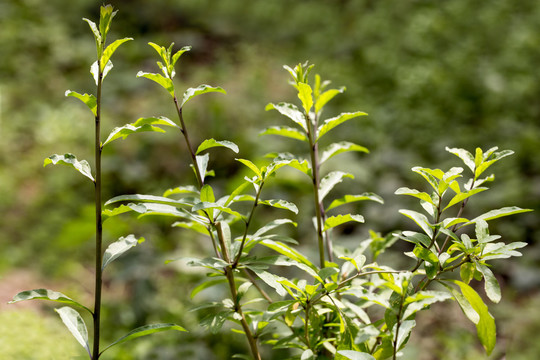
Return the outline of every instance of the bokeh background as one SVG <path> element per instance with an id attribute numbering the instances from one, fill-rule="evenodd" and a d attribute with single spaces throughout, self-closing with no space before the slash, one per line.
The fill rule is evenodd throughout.
<path id="1" fill-rule="evenodd" d="M 211 166 L 218 175 L 211 185 L 223 195 L 245 174 L 233 157 L 260 159 L 267 151 L 303 151 L 292 141 L 257 136 L 264 127 L 287 122 L 276 113 L 263 111 L 267 102 L 296 101 L 283 64 L 293 65 L 309 60 L 322 77 L 348 90 L 329 104 L 328 114 L 361 109 L 370 115 L 342 126 L 332 133 L 334 141 L 346 139 L 369 147 L 371 154 L 340 155 L 330 167 L 345 168 L 356 176 L 345 186 L 357 193 L 372 190 L 385 198 L 385 204 L 359 204 L 355 209 L 366 216 L 366 225 L 342 229 L 343 245 L 355 245 L 372 229 L 383 234 L 412 226 L 397 210 L 414 204 L 392 194 L 400 186 L 422 187 L 421 179 L 410 171 L 412 166 L 441 167 L 461 166 L 458 159 L 445 151 L 445 147 L 512 149 L 516 153 L 493 167 L 497 178 L 490 191 L 475 197 L 468 209 L 472 214 L 511 205 L 538 210 L 540 201 L 540 4 L 537 0 L 447 1 L 331 0 L 275 1 L 231 0 L 216 1 L 128 0 L 110 2 L 119 10 L 108 38 L 134 37 L 113 56 L 114 68 L 105 81 L 103 133 L 144 116 L 163 115 L 174 119 L 174 109 L 167 94 L 150 81 L 135 76 L 139 70 L 156 72 L 156 53 L 146 43 L 193 45 L 192 51 L 183 55 L 177 70 L 177 88 L 183 89 L 204 83 L 222 86 L 229 94 L 212 94 L 192 100 L 184 112 L 196 143 L 210 137 L 234 141 L 241 148 L 239 156 L 226 151 L 213 151 Z M 95 93 L 89 67 L 96 56 L 92 35 L 83 17 L 97 21 L 100 2 L 89 0 L 0 0 L 0 346 L 4 359 L 64 359 L 83 355 L 48 303 L 6 304 L 17 291 L 41 287 L 53 288 L 91 305 L 93 237 L 93 189 L 85 179 L 66 167 L 42 167 L 43 159 L 52 154 L 75 153 L 79 159 L 92 159 L 93 119 L 82 103 L 63 96 L 66 90 Z M 111 266 L 106 275 L 104 327 L 105 343 L 146 322 L 176 322 L 190 329 L 190 334 L 161 334 L 137 340 L 107 354 L 113 359 L 228 359 L 238 352 L 246 352 L 243 338 L 228 331 L 211 335 L 198 325 L 200 314 L 188 310 L 207 298 L 219 297 L 219 289 L 201 293 L 193 300 L 188 295 L 204 274 L 180 261 L 165 264 L 165 260 L 204 254 L 207 249 L 192 233 L 171 228 L 168 220 L 125 216 L 106 222 L 105 231 L 108 242 L 132 232 L 148 240 Z M 502 303 L 489 306 L 497 320 L 499 339 L 492 359 L 540 359 L 540 232 L 537 212 L 493 221 L 490 232 L 503 235 L 504 241 L 528 241 L 522 258 L 494 263 L 503 291 Z M 165 189 L 193 182 L 188 155 L 178 133 L 142 134 L 112 144 L 104 153 L 104 198 L 127 193 L 161 194 Z M 418 326 L 405 359 L 485 359 L 473 328 L 453 303 L 438 305 L 418 317 Z M 268 192 L 309 208 L 309 184 L 292 172 L 270 186 Z M 293 234 L 304 245 L 313 239 L 308 219 Z M 386 260 L 400 267 L 407 244 L 397 244 Z"/>

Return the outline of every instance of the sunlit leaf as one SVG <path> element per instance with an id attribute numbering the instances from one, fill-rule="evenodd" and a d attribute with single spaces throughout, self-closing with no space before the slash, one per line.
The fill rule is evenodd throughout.
<path id="1" fill-rule="evenodd" d="M 88 342 L 88 334 L 86 326 L 83 319 L 77 311 L 70 307 L 66 306 L 55 310 L 60 316 L 63 322 L 68 329 L 75 338 L 84 349 L 90 354 L 90 350 Z"/>
<path id="2" fill-rule="evenodd" d="M 522 254 L 514 249 L 526 247 L 528 243 L 522 242 L 514 242 L 509 244 L 499 243 L 489 243 L 485 245 L 482 256 L 482 260 L 486 261 L 489 260 L 507 258 L 514 256 L 522 256 Z"/>
<path id="3" fill-rule="evenodd" d="M 344 215 L 339 215 L 330 217 L 325 220 L 324 225 L 323 231 L 327 231 L 327 230 L 343 224 L 349 222 L 358 222 L 363 224 L 364 220 L 363 216 L 359 215 L 346 214 Z"/>
<path id="4" fill-rule="evenodd" d="M 265 246 L 272 249 L 277 252 L 293 260 L 303 264 L 307 265 L 312 268 L 316 267 L 303 255 L 296 250 L 281 242 L 277 242 L 267 239 L 264 240 L 259 243 Z"/>
<path id="5" fill-rule="evenodd" d="M 351 174 L 339 171 L 334 171 L 325 176 L 320 182 L 319 190 L 319 201 L 322 201 L 329 192 L 333 189 L 335 185 L 341 183 L 344 178 L 349 178 L 353 179 L 355 177 Z"/>
<path id="6" fill-rule="evenodd" d="M 283 126 L 273 126 L 269 127 L 260 133 L 259 135 L 276 135 L 294 139 L 306 142 L 308 139 L 304 133 L 297 129 L 291 127 Z"/>
<path id="7" fill-rule="evenodd" d="M 414 221 L 428 236 L 428 237 L 432 238 L 433 234 L 433 230 L 426 216 L 422 214 L 412 210 L 407 210 L 401 209 L 403 210 L 399 210 L 400 213 L 408 217 Z"/>
<path id="8" fill-rule="evenodd" d="M 211 280 L 206 280 L 204 281 L 193 289 L 191 293 L 190 297 L 193 298 L 201 291 L 214 286 L 228 282 L 227 281 L 227 279 L 222 277 L 217 279 Z"/>
<path id="9" fill-rule="evenodd" d="M 140 71 L 137 73 L 137 77 L 143 77 L 151 80 L 157 83 L 167 90 L 171 96 L 172 97 L 174 97 L 174 86 L 172 80 L 169 78 L 167 78 L 160 74 L 154 73 L 148 73 Z"/>
<path id="10" fill-rule="evenodd" d="M 65 96 L 69 96 L 74 97 L 78 99 L 88 106 L 87 107 L 91 110 L 95 117 L 96 115 L 97 117 L 97 100 L 95 96 L 91 94 L 86 94 L 82 95 L 74 91 L 68 90 L 65 92 Z"/>
<path id="11" fill-rule="evenodd" d="M 336 117 L 325 120 L 323 124 L 319 128 L 317 134 L 317 141 L 328 132 L 337 126 L 351 119 L 355 118 L 359 116 L 364 116 L 368 115 L 367 113 L 358 111 L 353 113 L 343 113 Z"/>
<path id="12" fill-rule="evenodd" d="M 328 211 L 332 209 L 346 204 L 355 202 L 368 200 L 377 202 L 383 204 L 384 202 L 382 198 L 379 195 L 372 193 L 367 192 L 362 194 L 356 195 L 345 195 L 344 197 L 334 200 L 329 206 L 326 210 Z"/>
<path id="13" fill-rule="evenodd" d="M 79 303 L 73 300 L 67 296 L 62 293 L 47 289 L 34 289 L 20 292 L 14 296 L 13 300 L 9 302 L 10 304 L 15 303 L 20 301 L 40 299 L 43 300 L 48 300 L 80 307 L 86 309 L 89 313 L 93 313 L 90 309 Z"/>
<path id="14" fill-rule="evenodd" d="M 83 18 L 83 20 L 87 22 L 89 25 L 94 35 L 96 42 L 97 43 L 101 43 L 102 39 L 101 35 L 97 26 L 94 22 L 86 18 Z"/>
<path id="15" fill-rule="evenodd" d="M 125 237 L 120 237 L 119 240 L 109 245 L 104 253 L 102 263 L 102 270 L 104 270 L 107 265 L 122 255 L 133 247 L 140 243 L 144 241 L 144 238 L 137 239 L 134 235 L 131 234 Z"/>
<path id="16" fill-rule="evenodd" d="M 296 214 L 298 213 L 298 209 L 295 204 L 292 203 L 285 200 L 277 199 L 273 199 L 271 200 L 260 200 L 259 203 L 265 205 L 277 208 L 288 210 Z"/>
<path id="17" fill-rule="evenodd" d="M 322 153 L 320 159 L 320 163 L 323 163 L 332 157 L 342 153 L 352 151 L 369 153 L 368 149 L 364 147 L 347 141 L 342 142 L 334 143 L 327 147 Z"/>
<path id="18" fill-rule="evenodd" d="M 475 261 L 476 269 L 483 275 L 485 287 L 486 294 L 492 302 L 497 303 L 501 300 L 501 290 L 499 284 L 492 271 L 485 265 L 480 264 L 479 262 Z"/>
<path id="19" fill-rule="evenodd" d="M 185 91 L 183 95 L 182 101 L 180 107 L 183 107 L 188 101 L 197 96 L 203 94 L 213 92 L 219 92 L 225 94 L 226 94 L 226 91 L 220 87 L 215 87 L 208 85 L 204 84 L 194 88 L 190 88 Z"/>
<path id="20" fill-rule="evenodd" d="M 101 73 L 101 80 L 103 81 L 109 72 L 113 67 L 113 63 L 109 60 L 105 65 L 101 71 L 100 70 L 98 66 L 98 61 L 96 61 L 91 65 L 90 69 L 90 73 L 92 74 L 96 84 L 97 85 L 99 81 L 99 77 Z"/>
<path id="21" fill-rule="evenodd" d="M 307 126 L 305 116 L 295 105 L 287 103 L 281 103 L 275 104 L 271 103 L 266 106 L 265 110 L 276 110 L 290 119 L 300 126 L 307 132 Z"/>
<path id="22" fill-rule="evenodd" d="M 363 353 L 358 351 L 352 350 L 338 350 L 337 352 L 348 359 L 353 360 L 376 360 L 376 358 L 371 355 L 367 353 Z"/>
<path id="23" fill-rule="evenodd" d="M 174 67 L 176 63 L 182 54 L 186 52 L 191 50 L 191 46 L 184 46 L 172 56 L 171 62 L 171 66 Z"/>
<path id="24" fill-rule="evenodd" d="M 45 159 L 44 166 L 51 164 L 55 165 L 60 164 L 67 165 L 75 169 L 88 178 L 93 182 L 95 181 L 91 173 L 91 169 L 89 163 L 85 160 L 78 161 L 75 155 L 68 153 L 62 155 L 54 154 Z"/>
<path id="25" fill-rule="evenodd" d="M 255 234 L 253 234 L 253 237 L 258 237 L 263 235 L 269 231 L 275 228 L 285 224 L 290 224 L 296 227 L 297 225 L 296 223 L 289 219 L 277 219 L 268 223 L 262 227 L 257 230 Z"/>
<path id="26" fill-rule="evenodd" d="M 164 197 L 168 197 L 172 195 L 181 194 L 185 194 L 198 195 L 199 192 L 195 186 L 187 185 L 189 186 L 181 186 L 174 188 L 169 189 L 165 191 L 163 195 Z"/>
<path id="27" fill-rule="evenodd" d="M 298 96 L 302 103 L 305 112 L 307 115 L 310 111 L 313 105 L 312 90 L 310 86 L 306 83 L 300 82 L 302 83 L 298 83 L 297 87 L 298 91 Z"/>
<path id="28" fill-rule="evenodd" d="M 163 324 L 157 324 L 145 325 L 137 328 L 131 331 L 114 342 L 102 350 L 100 354 L 113 346 L 117 345 L 124 342 L 128 341 L 144 336 L 164 331 L 173 330 L 184 332 L 187 331 L 182 327 L 178 325 L 169 323 Z"/>
<path id="29" fill-rule="evenodd" d="M 238 153 L 239 149 L 237 145 L 232 142 L 224 140 L 222 141 L 217 141 L 213 139 L 208 139 L 201 143 L 196 151 L 196 155 L 207 149 L 215 147 L 225 147 L 230 149 L 236 153 Z"/>
<path id="30" fill-rule="evenodd" d="M 114 197 L 105 202 L 104 207 L 114 203 L 128 201 L 145 202 L 149 202 L 162 204 L 166 204 L 174 206 L 186 205 L 189 206 L 194 205 L 190 202 L 185 200 L 186 199 L 176 200 L 159 196 L 148 195 L 138 194 L 125 194 L 127 195 L 122 195 Z"/>
<path id="31" fill-rule="evenodd" d="M 128 41 L 133 40 L 133 38 L 122 38 L 124 39 L 120 39 L 116 40 L 108 46 L 105 49 L 101 58 L 100 65 L 101 63 L 101 71 L 103 71 L 105 67 L 105 66 L 109 61 L 112 55 L 116 50 L 119 46 Z"/>
<path id="32" fill-rule="evenodd" d="M 397 189 L 394 194 L 399 195 L 407 195 L 415 197 L 419 199 L 427 202 L 434 205 L 433 201 L 430 195 L 425 192 L 421 192 L 415 189 L 411 189 L 406 187 L 402 187 L 402 188 Z"/>
<path id="33" fill-rule="evenodd" d="M 315 105 L 315 112 L 318 113 L 330 100 L 334 98 L 337 94 L 342 93 L 345 91 L 345 87 L 341 87 L 340 89 L 331 89 L 324 92 L 320 94 L 316 94 L 317 97 Z"/>
<path id="34" fill-rule="evenodd" d="M 518 207 L 513 206 L 511 207 L 504 207 L 499 209 L 493 210 L 479 216 L 460 226 L 460 228 L 477 222 L 479 220 L 483 220 L 487 221 L 495 219 L 506 216 L 532 211 L 532 209 L 522 209 Z"/>
<path id="35" fill-rule="evenodd" d="M 455 195 L 448 204 L 443 210 L 443 211 L 456 204 L 463 202 L 463 201 L 471 196 L 484 191 L 488 189 L 489 188 L 482 187 L 478 187 L 471 190 L 463 192 L 460 193 Z"/>

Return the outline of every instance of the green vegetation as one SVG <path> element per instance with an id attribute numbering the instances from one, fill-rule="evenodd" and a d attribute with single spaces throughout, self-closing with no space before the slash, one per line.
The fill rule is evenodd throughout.
<path id="1" fill-rule="evenodd" d="M 0 129 L 3 139 L 0 145 L 0 212 L 2 272 L 23 267 L 63 285 L 60 293 L 42 290 L 18 294 L 17 300 L 45 298 L 71 305 L 85 304 L 94 333 L 87 339 L 81 317 L 69 306 L 57 311 L 72 332 L 94 360 L 105 348 L 112 359 L 176 358 L 179 353 L 195 358 L 230 358 L 235 354 L 250 354 L 255 358 L 396 358 L 406 343 L 404 357 L 425 355 L 426 349 L 437 343 L 436 357 L 450 356 L 460 335 L 432 336 L 428 346 L 408 336 L 423 325 L 414 319 L 426 306 L 454 298 L 473 325 L 486 353 L 510 355 L 521 343 L 534 358 L 535 347 L 523 337 L 499 330 L 503 345 L 495 345 L 495 318 L 512 301 L 537 294 L 537 223 L 533 213 L 498 221 L 499 217 L 525 212 L 522 208 L 538 209 L 535 182 L 538 176 L 538 124 L 535 107 L 534 36 L 540 25 L 536 3 L 513 5 L 506 1 L 476 7 L 461 1 L 437 6 L 428 3 L 399 4 L 318 1 L 288 5 L 284 0 L 256 6 L 246 2 L 175 4 L 157 1 L 151 9 L 142 2 L 122 11 L 111 29 L 112 9 L 103 7 L 98 25 L 88 21 L 97 43 L 93 48 L 79 18 L 96 12 L 91 1 L 66 5 L 54 0 L 1 5 L 6 30 L 0 35 L 8 56 L 0 65 Z M 290 69 L 292 88 L 286 86 L 281 64 L 308 57 L 317 64 L 317 71 L 348 87 L 331 89 L 306 63 Z M 183 330 L 175 322 L 191 332 L 173 332 L 137 339 L 132 346 L 107 349 L 103 344 L 167 329 Z M 48 156 L 44 164 L 63 164 L 74 168 L 95 184 L 96 193 L 66 170 L 36 167 Z M 115 52 L 115 69 L 108 75 L 110 56 L 127 38 L 105 45 L 107 32 L 112 39 L 128 34 L 136 39 Z M 84 90 L 65 93 L 86 103 L 96 122 L 89 122 L 89 111 L 60 97 L 68 87 Z M 97 91 L 82 76 L 97 48 L 98 59 L 92 67 Z M 516 250 L 530 243 L 522 261 L 490 261 L 520 254 Z M 176 84 L 219 83 L 222 87 L 203 85 L 177 93 Z M 146 42 L 159 54 L 158 73 L 152 63 Z M 524 328 L 535 329 L 534 316 L 523 311 Z M 454 356 L 479 356 L 473 340 L 469 348 Z M 489 166 L 503 158 L 494 183 Z M 278 112 L 293 121 L 275 127 Z M 150 79 L 168 91 L 171 101 L 150 82 L 136 77 Z M 497 303 L 508 292 L 511 296 L 487 312 L 488 300 Z M 227 96 L 197 96 L 226 89 Z M 133 249 L 141 235 L 148 241 Z M 155 45 L 173 41 L 181 47 Z M 18 322 L 5 313 L 7 325 Z M 149 329 L 145 323 L 167 323 Z M 365 112 L 340 113 L 360 107 Z M 457 164 L 443 149 L 459 157 Z M 108 73 L 106 88 L 100 84 Z"/>

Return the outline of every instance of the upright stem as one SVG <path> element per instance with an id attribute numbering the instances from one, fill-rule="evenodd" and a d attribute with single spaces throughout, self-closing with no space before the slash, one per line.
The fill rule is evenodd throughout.
<path id="1" fill-rule="evenodd" d="M 102 228 L 102 201 L 101 188 L 102 184 L 101 177 L 101 146 L 100 133 L 101 111 L 101 101 L 102 83 L 103 75 L 100 70 L 97 85 L 97 106 L 95 120 L 95 165 L 96 169 L 95 186 L 95 207 L 96 235 L 95 258 L 95 296 L 93 316 L 93 328 L 94 332 L 93 341 L 93 360 L 99 359 L 100 339 L 100 327 L 102 280 L 102 237 L 103 233 Z M 98 68 L 101 68 L 99 60 L 98 61 Z"/>
<path id="2" fill-rule="evenodd" d="M 319 187 L 320 181 L 319 166 L 318 143 L 316 140 L 316 124 L 313 124 L 307 113 L 305 117 L 308 129 L 308 136 L 310 149 L 312 176 L 312 180 L 314 196 L 316 219 L 317 233 L 319 253 L 321 268 L 325 267 L 325 251 L 323 227 L 323 222 L 324 210 L 321 203 L 319 195 Z M 328 256 L 331 256 L 330 252 Z"/>

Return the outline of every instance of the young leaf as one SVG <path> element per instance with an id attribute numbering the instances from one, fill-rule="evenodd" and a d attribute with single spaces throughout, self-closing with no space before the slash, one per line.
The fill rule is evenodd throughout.
<path id="1" fill-rule="evenodd" d="M 100 33 L 95 22 L 85 18 L 83 18 L 83 21 L 86 21 L 89 25 L 94 35 L 96 42 L 96 43 L 98 46 L 98 54 L 100 54 L 99 44 L 103 43 L 102 42 L 102 38 Z"/>
<path id="2" fill-rule="evenodd" d="M 63 303 L 83 308 L 92 314 L 91 310 L 83 305 L 73 300 L 67 296 L 62 293 L 47 289 L 34 289 L 20 292 L 14 296 L 13 300 L 8 303 L 10 304 L 15 303 L 21 301 L 38 299 L 45 300 L 49 300 L 61 303 Z"/>
<path id="3" fill-rule="evenodd" d="M 133 40 L 133 38 L 122 38 L 124 39 L 120 39 L 116 40 L 108 46 L 106 48 L 104 51 L 100 61 L 101 66 L 101 70 L 103 73 L 106 64 L 108 63 L 112 55 L 120 45 L 128 41 Z"/>
<path id="4" fill-rule="evenodd" d="M 295 105 L 287 103 L 281 103 L 275 104 L 271 103 L 266 106 L 265 110 L 267 111 L 272 110 L 276 110 L 293 121 L 297 124 L 301 126 L 304 131 L 307 131 L 307 126 L 304 114 L 298 109 Z"/>
<path id="5" fill-rule="evenodd" d="M 478 294 L 472 287 L 460 281 L 455 280 L 451 281 L 459 286 L 463 295 L 477 314 L 479 315 L 479 322 L 476 324 L 477 332 L 479 338 L 486 351 L 487 355 L 490 355 L 496 343 L 496 328 L 494 319 L 488 311 L 487 307 Z"/>
<path id="6" fill-rule="evenodd" d="M 298 92 L 298 96 L 302 103 L 305 113 L 308 114 L 313 106 L 312 89 L 307 83 L 301 82 L 297 85 Z"/>
<path id="7" fill-rule="evenodd" d="M 323 231 L 327 231 L 327 230 L 343 224 L 349 222 L 355 222 L 364 223 L 364 218 L 360 215 L 356 215 L 346 214 L 344 215 L 339 215 L 330 217 L 325 220 L 324 225 Z"/>
<path id="8" fill-rule="evenodd" d="M 295 204 L 292 203 L 285 200 L 277 199 L 273 199 L 271 200 L 261 200 L 260 199 L 259 204 L 265 205 L 277 208 L 282 209 L 288 210 L 296 214 L 298 214 L 298 209 Z"/>
<path id="9" fill-rule="evenodd" d="M 306 257 L 296 250 L 283 243 L 274 241 L 266 239 L 262 241 L 261 240 L 261 244 L 289 258 L 290 259 L 306 265 L 312 268 L 316 268 Z"/>
<path id="10" fill-rule="evenodd" d="M 320 183 L 319 192 L 319 201 L 322 201 L 327 194 L 332 190 L 334 186 L 341 182 L 342 182 L 343 178 L 349 178 L 354 179 L 354 176 L 351 174 L 339 171 L 335 171 L 330 173 L 323 178 Z"/>
<path id="11" fill-rule="evenodd" d="M 96 115 L 97 117 L 97 100 L 95 96 L 91 94 L 86 94 L 82 95 L 74 91 L 68 90 L 65 92 L 65 96 L 69 96 L 74 97 L 78 99 L 88 106 L 87 107 L 91 110 L 95 117 Z"/>
<path id="12" fill-rule="evenodd" d="M 528 243 L 522 242 L 514 242 L 507 245 L 503 243 L 489 243 L 484 247 L 483 254 L 481 257 L 483 261 L 487 261 L 487 260 L 507 258 L 514 256 L 522 256 L 522 254 L 514 249 L 526 247 Z"/>
<path id="13" fill-rule="evenodd" d="M 429 203 L 433 205 L 434 205 L 433 200 L 430 195 L 425 192 L 421 192 L 415 189 L 411 189 L 406 187 L 402 187 L 402 188 L 397 189 L 394 194 L 397 195 L 407 195 L 412 196 Z"/>
<path id="14" fill-rule="evenodd" d="M 262 174 L 258 167 L 253 163 L 249 160 L 245 159 L 234 159 L 237 161 L 243 164 L 253 171 L 257 175 L 259 179 L 262 179 Z"/>
<path id="15" fill-rule="evenodd" d="M 359 116 L 364 116 L 368 115 L 367 113 L 358 111 L 353 113 L 343 113 L 336 117 L 325 120 L 323 124 L 318 128 L 317 137 L 317 141 L 328 132 L 337 126 L 351 119 L 355 118 Z"/>
<path id="16" fill-rule="evenodd" d="M 181 186 L 174 188 L 169 189 L 164 192 L 163 197 L 168 197 L 172 195 L 181 194 L 188 194 L 197 195 L 200 193 L 199 192 L 195 186 L 189 185 L 187 186 Z"/>
<path id="17" fill-rule="evenodd" d="M 205 289 L 212 287 L 216 285 L 222 284 L 227 282 L 226 278 L 221 277 L 221 278 L 216 279 L 212 280 L 207 280 L 203 281 L 200 285 L 196 286 L 192 291 L 190 296 L 192 299 L 200 292 Z"/>
<path id="18" fill-rule="evenodd" d="M 418 224 L 417 225 L 419 226 L 431 239 L 433 235 L 433 230 L 426 216 L 422 214 L 415 211 L 401 209 L 403 210 L 399 210 L 400 213 L 408 217 Z"/>
<path id="19" fill-rule="evenodd" d="M 217 141 L 213 139 L 207 139 L 200 145 L 199 146 L 196 152 L 196 154 L 198 154 L 207 149 L 215 147 L 225 147 L 230 149 L 236 153 L 238 153 L 239 149 L 237 145 L 232 142 L 224 140 L 222 141 Z"/>
<path id="20" fill-rule="evenodd" d="M 151 80 L 157 83 L 167 90 L 171 96 L 172 97 L 174 98 L 174 87 L 173 83 L 171 79 L 163 76 L 163 75 L 155 73 L 148 73 L 140 71 L 137 73 L 137 77 L 143 77 Z"/>
<path id="21" fill-rule="evenodd" d="M 468 191 L 462 192 L 455 195 L 448 204 L 443 210 L 443 211 L 454 205 L 462 202 L 469 197 L 476 194 L 484 191 L 488 189 L 489 188 L 482 187 L 478 187 Z"/>
<path id="22" fill-rule="evenodd" d="M 111 22 L 115 15 L 116 15 L 117 11 L 113 11 L 113 6 L 112 6 L 108 4 L 100 7 L 100 16 L 99 29 L 104 41 L 105 41 L 105 38 L 109 31 Z"/>
<path id="23" fill-rule="evenodd" d="M 397 349 L 400 349 L 404 343 L 405 343 L 409 336 L 412 330 L 416 325 L 416 322 L 413 320 L 406 320 L 402 322 L 400 328 L 399 326 L 399 331 L 396 337 L 397 339 L 397 343 L 396 345 Z M 394 334 L 397 330 L 397 324 L 394 328 L 393 332 Z"/>
<path id="24" fill-rule="evenodd" d="M 105 141 L 101 146 L 103 147 L 107 144 L 115 140 L 120 138 L 125 139 L 130 135 L 134 133 L 147 132 L 160 132 L 162 133 L 166 131 L 158 127 L 147 125 L 142 126 L 138 127 L 134 126 L 131 124 L 126 124 L 125 126 L 119 127 L 114 128 Z"/>
<path id="25" fill-rule="evenodd" d="M 320 159 L 320 163 L 323 163 L 332 157 L 345 152 L 355 151 L 369 153 L 368 149 L 362 146 L 346 141 L 341 141 L 343 142 L 334 143 L 329 146 L 323 151 Z"/>
<path id="26" fill-rule="evenodd" d="M 178 51 L 174 54 L 171 60 L 171 67 L 174 67 L 176 63 L 182 54 L 186 52 L 191 50 L 191 46 L 184 46 Z"/>
<path id="27" fill-rule="evenodd" d="M 259 135 L 276 135 L 294 139 L 302 141 L 307 142 L 308 140 L 305 134 L 299 130 L 291 127 L 283 126 L 272 126 L 259 133 Z"/>
<path id="28" fill-rule="evenodd" d="M 128 341 L 144 336 L 164 331 L 173 330 L 184 332 L 187 330 L 180 326 L 175 324 L 169 323 L 163 324 L 157 324 L 145 325 L 137 328 L 131 331 L 114 342 L 102 350 L 100 354 L 101 354 L 111 347 L 127 341 Z"/>
<path id="29" fill-rule="evenodd" d="M 356 195 L 345 195 L 344 197 L 334 200 L 326 210 L 328 211 L 339 206 L 354 202 L 368 200 L 377 202 L 382 204 L 384 203 L 383 199 L 379 196 L 373 193 L 366 192 L 362 194 Z"/>
<path id="30" fill-rule="evenodd" d="M 91 354 L 88 342 L 88 334 L 86 326 L 83 319 L 77 311 L 70 307 L 66 306 L 55 310 L 59 315 L 66 326 L 75 338 L 88 353 L 90 355 Z"/>
<path id="31" fill-rule="evenodd" d="M 109 245 L 105 252 L 103 256 L 102 265 L 102 272 L 107 265 L 136 245 L 144 241 L 144 238 L 138 239 L 133 235 L 131 234 L 126 237 L 120 237 L 119 240 Z"/>
<path id="32" fill-rule="evenodd" d="M 104 207 L 114 203 L 126 201 L 149 202 L 153 203 L 164 204 L 175 206 L 182 206 L 180 205 L 193 206 L 192 202 L 187 201 L 184 199 L 180 200 L 176 200 L 164 197 L 150 195 L 134 194 L 130 194 L 126 195 L 122 195 L 114 197 L 105 202 Z"/>
<path id="33" fill-rule="evenodd" d="M 97 85 L 99 81 L 99 77 L 101 73 L 101 79 L 102 81 L 113 67 L 113 63 L 109 60 L 104 66 L 102 71 L 101 72 L 98 66 L 98 62 L 97 60 L 91 65 L 90 69 L 90 73 L 92 74 L 96 84 Z"/>
<path id="34" fill-rule="evenodd" d="M 255 234 L 253 234 L 253 238 L 259 237 L 271 230 L 279 226 L 286 224 L 290 224 L 296 227 L 297 225 L 296 223 L 289 219 L 277 219 L 268 223 L 262 227 L 257 230 Z"/>
<path id="35" fill-rule="evenodd" d="M 469 152 L 463 149 L 457 148 L 452 148 L 446 147 L 446 151 L 447 151 L 459 157 L 470 170 L 474 173 L 475 171 L 475 164 L 473 155 Z"/>
<path id="36" fill-rule="evenodd" d="M 190 88 L 185 91 L 183 95 L 182 101 L 180 106 L 181 108 L 190 100 L 196 96 L 207 93 L 212 92 L 219 92 L 225 94 L 226 94 L 226 91 L 220 87 L 215 87 L 208 85 L 205 84 L 201 85 L 196 88 Z"/>
<path id="37" fill-rule="evenodd" d="M 492 271 L 485 265 L 481 264 L 475 260 L 476 268 L 482 274 L 484 278 L 485 288 L 486 293 L 488 297 L 492 302 L 497 303 L 501 300 L 501 290 L 499 284 Z"/>
<path id="38" fill-rule="evenodd" d="M 74 168 L 75 169 L 88 178 L 93 182 L 95 181 L 92 175 L 89 163 L 85 160 L 78 161 L 75 155 L 69 153 L 65 153 L 67 154 L 61 155 L 55 154 L 45 159 L 44 163 L 44 167 L 50 164 L 56 165 L 59 164 L 64 164 Z"/>
<path id="39" fill-rule="evenodd" d="M 197 155 L 196 157 L 196 161 L 200 176 L 203 177 L 200 179 L 203 184 L 207 173 L 207 169 L 209 160 L 209 154 L 207 153 L 203 155 Z"/>
<path id="40" fill-rule="evenodd" d="M 518 207 L 513 206 L 511 207 L 504 207 L 499 209 L 493 210 L 479 216 L 460 226 L 460 228 L 471 224 L 475 223 L 480 220 L 484 220 L 487 221 L 506 216 L 532 211 L 532 209 L 522 209 Z"/>
<path id="41" fill-rule="evenodd" d="M 328 90 L 321 94 L 320 95 L 316 94 L 317 100 L 316 98 L 315 109 L 315 113 L 318 113 L 331 99 L 337 95 L 337 94 L 342 93 L 345 91 L 345 87 L 341 87 L 340 89 L 332 89 Z"/>

